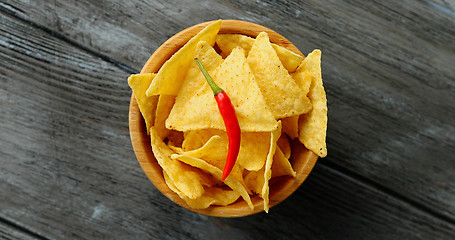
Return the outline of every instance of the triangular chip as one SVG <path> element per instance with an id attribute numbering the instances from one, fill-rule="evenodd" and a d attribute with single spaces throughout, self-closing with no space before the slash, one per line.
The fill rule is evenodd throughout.
<path id="1" fill-rule="evenodd" d="M 245 35 L 239 34 L 217 34 L 216 42 L 222 52 L 222 55 L 226 56 L 230 54 L 233 49 L 238 46 L 242 47 L 245 51 L 247 56 L 254 42 L 254 38 L 249 37 Z M 293 52 L 281 46 L 274 44 L 272 45 L 284 67 L 290 72 L 294 72 L 304 58 L 304 57 Z"/>
<path id="2" fill-rule="evenodd" d="M 309 91 L 312 80 L 312 76 L 310 72 L 306 68 L 302 67 L 299 67 L 296 71 L 296 72 L 291 74 L 296 83 L 301 89 L 305 95 L 307 95 Z M 299 65 L 301 66 L 305 65 L 303 64 Z"/>
<path id="3" fill-rule="evenodd" d="M 154 125 L 157 132 L 161 139 L 165 138 L 170 134 L 171 130 L 167 129 L 165 126 L 165 122 L 168 117 L 171 110 L 174 104 L 175 100 L 175 96 L 171 95 L 159 95 L 159 98 L 158 103 L 156 109 L 155 120 Z"/>
<path id="4" fill-rule="evenodd" d="M 283 128 L 283 132 L 287 134 L 291 139 L 294 139 L 298 137 L 298 125 L 299 115 L 294 116 L 288 117 L 281 119 Z"/>
<path id="5" fill-rule="evenodd" d="M 241 141 L 240 148 L 236 163 L 238 163 L 242 169 L 246 169 L 250 171 L 257 171 L 263 167 L 269 150 L 270 138 L 270 132 L 241 132 Z M 229 139 L 226 132 L 221 130 L 209 129 L 205 129 L 201 130 L 193 131 L 188 132 L 182 145 L 185 150 L 194 149 L 190 144 L 194 145 L 197 148 L 204 144 L 215 135 L 221 137 L 216 141 L 220 148 L 216 150 L 216 154 L 220 155 L 224 164 L 228 150 Z M 204 159 L 206 158 L 200 157 L 198 157 Z M 195 157 L 199 156 L 192 156 Z"/>
<path id="6" fill-rule="evenodd" d="M 152 73 L 148 73 L 144 74 L 135 74 L 131 75 L 128 79 L 128 83 L 134 94 L 140 110 L 145 121 L 146 125 L 147 134 L 149 134 L 150 128 L 153 125 L 155 117 L 155 108 L 157 104 L 158 100 L 158 96 L 147 97 L 145 93 L 150 84 L 154 78 L 156 74 Z"/>
<path id="7" fill-rule="evenodd" d="M 206 80 L 196 63 L 193 60 L 192 62 L 177 96 L 175 100 L 175 103 L 166 121 L 167 128 L 172 129 L 177 129 L 180 131 L 187 130 L 188 126 L 184 126 L 191 120 L 192 115 L 198 114 L 198 112 L 193 110 L 195 107 L 191 99 L 202 91 L 206 92 L 208 90 L 205 88 Z M 198 44 L 194 53 L 194 58 L 198 58 L 208 72 L 212 75 L 215 69 L 220 66 L 223 60 L 219 54 L 205 41 L 198 42 Z M 214 101 L 212 93 L 209 100 Z M 189 112 L 189 116 L 186 112 Z"/>
<path id="8" fill-rule="evenodd" d="M 267 104 L 271 110 L 276 119 L 303 114 L 311 110 L 311 106 L 310 102 L 281 63 L 275 51 L 269 41 L 268 36 L 265 32 L 261 32 L 257 37 L 248 55 L 247 61 L 253 72 L 256 80 L 259 86 Z"/>
<path id="9" fill-rule="evenodd" d="M 184 151 L 188 151 L 196 149 L 202 147 L 213 135 L 217 134 L 213 133 L 212 129 L 207 129 L 205 130 L 201 130 L 189 131 L 184 133 L 184 139 L 182 144 L 182 148 Z"/>
<path id="10" fill-rule="evenodd" d="M 310 53 L 302 63 L 298 70 L 301 68 L 310 73 L 312 77 L 311 84 L 308 95 L 314 108 L 307 114 L 301 116 L 299 120 L 299 139 L 305 146 L 307 148 L 321 157 L 325 157 L 327 154 L 326 141 L 327 119 L 327 101 L 322 79 L 321 68 L 321 51 L 317 49 Z"/>
<path id="11" fill-rule="evenodd" d="M 222 56 L 226 57 L 231 53 L 233 49 L 237 47 L 241 47 L 245 52 L 245 56 L 247 56 L 254 42 L 254 38 L 252 38 L 242 34 L 218 34 L 216 38 L 216 43 L 217 45 L 221 51 Z"/>
<path id="12" fill-rule="evenodd" d="M 239 154 L 237 160 L 240 166 L 250 171 L 256 171 L 260 169 L 264 166 L 267 155 L 269 150 L 270 140 L 270 132 L 252 132 L 254 133 L 246 132 L 242 132 L 241 137 L 241 141 Z M 227 135 L 223 135 L 224 142 L 228 142 L 228 141 Z"/>
<path id="13" fill-rule="evenodd" d="M 279 147 L 277 147 L 275 153 L 272 165 L 271 167 L 272 177 L 276 177 L 288 175 L 294 177 L 296 176 L 296 172 L 293 169 L 291 164 Z"/>
<path id="14" fill-rule="evenodd" d="M 221 170 L 214 166 L 209 164 L 203 160 L 183 155 L 175 154 L 171 156 L 172 159 L 181 161 L 196 168 L 201 169 L 209 173 L 215 177 L 219 180 L 221 180 L 222 174 L 222 170 Z M 232 189 L 240 194 L 250 207 L 252 209 L 254 209 L 251 199 L 248 192 L 242 184 L 229 175 L 223 182 Z"/>
<path id="15" fill-rule="evenodd" d="M 196 209 L 203 209 L 207 208 L 212 205 L 216 205 L 225 206 L 230 204 L 236 201 L 240 197 L 239 193 L 233 190 L 227 190 L 222 188 L 216 187 L 205 187 L 203 195 L 195 199 L 191 199 L 187 197 L 175 186 L 169 177 L 164 171 L 163 175 L 166 183 L 170 189 L 178 194 L 191 208 Z"/>
<path id="16" fill-rule="evenodd" d="M 167 61 L 162 66 L 158 72 L 154 80 L 146 92 L 147 96 L 164 94 L 167 95 L 177 95 L 178 92 L 190 64 L 193 60 L 193 53 L 199 41 L 205 41 L 213 46 L 215 42 L 216 37 L 221 25 L 221 20 L 218 20 L 207 26 L 203 29 L 195 36 L 192 38 L 181 48 Z"/>
<path id="17" fill-rule="evenodd" d="M 221 170 L 223 170 L 226 161 L 228 146 L 221 136 L 217 135 L 213 135 L 201 148 L 185 152 L 177 152 L 180 154 L 188 156 L 205 160 L 208 163 L 216 167 Z M 242 170 L 238 162 L 236 162 L 231 171 L 230 175 L 236 180 L 244 185 L 243 174 Z"/>
<path id="18" fill-rule="evenodd" d="M 262 189 L 264 185 L 264 167 L 258 171 L 247 171 L 245 176 L 244 179 L 246 185 L 249 190 L 257 194 L 259 194 L 259 196 L 262 196 Z"/>
<path id="19" fill-rule="evenodd" d="M 271 131 L 277 128 L 277 122 L 268 108 L 246 60 L 243 49 L 237 47 L 215 71 L 211 78 L 223 89 L 229 97 L 236 111 L 237 118 L 242 131 Z M 180 116 L 179 121 L 170 122 L 169 118 L 165 125 L 171 129 L 182 131 L 205 129 L 209 128 L 225 130 L 225 125 L 220 113 L 212 91 L 206 82 L 202 91 L 194 92 L 191 99 L 185 102 L 179 110 L 172 114 Z"/>
<path id="20" fill-rule="evenodd" d="M 277 141 L 280 136 L 281 132 L 281 120 L 279 123 L 279 128 L 271 133 L 270 144 L 269 152 L 267 156 L 266 162 L 264 168 L 264 184 L 262 188 L 261 196 L 264 200 L 264 209 L 268 214 L 269 206 L 269 181 L 271 178 L 272 174 L 271 169 L 277 145 Z"/>
<path id="21" fill-rule="evenodd" d="M 153 126 L 150 129 L 150 133 L 152 150 L 154 154 L 157 161 L 162 168 L 168 175 L 176 187 L 186 196 L 191 199 L 195 199 L 199 197 L 203 194 L 204 190 L 203 185 L 204 180 L 202 179 L 204 174 L 198 169 L 192 167 L 179 161 L 171 159 L 170 156 L 174 153 L 161 139 Z"/>

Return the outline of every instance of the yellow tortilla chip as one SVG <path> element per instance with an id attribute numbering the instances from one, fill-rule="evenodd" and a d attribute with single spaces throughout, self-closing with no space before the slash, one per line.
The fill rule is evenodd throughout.
<path id="1" fill-rule="evenodd" d="M 245 52 L 245 57 L 247 56 L 254 42 L 254 39 L 245 35 L 241 34 L 218 34 L 216 38 L 216 43 L 219 48 L 220 48 L 221 52 L 222 55 L 227 56 L 231 53 L 233 49 L 237 47 L 241 47 Z"/>
<path id="2" fill-rule="evenodd" d="M 202 196 L 197 199 L 194 200 L 190 199 L 186 199 L 186 202 L 192 207 L 196 209 L 203 209 L 208 207 L 211 205 L 216 205 L 225 206 L 230 204 L 234 202 L 240 197 L 239 193 L 233 190 L 225 190 L 220 188 L 212 187 L 211 188 L 207 188 Z"/>
<path id="3" fill-rule="evenodd" d="M 285 158 L 289 159 L 291 155 L 291 148 L 290 143 L 288 138 L 285 134 L 281 134 L 277 142 L 278 147 L 280 148 L 283 153 L 285 157 Z"/>
<path id="4" fill-rule="evenodd" d="M 128 83 L 134 94 L 140 110 L 144 119 L 146 124 L 147 134 L 149 134 L 151 125 L 153 125 L 155 117 L 155 108 L 158 101 L 158 97 L 156 96 L 147 97 L 145 93 L 150 84 L 154 78 L 156 74 L 152 73 L 148 73 L 144 74 L 135 74 L 131 75 L 128 79 Z"/>
<path id="5" fill-rule="evenodd" d="M 293 169 L 291 164 L 279 147 L 277 147 L 276 150 L 273 160 L 272 166 L 271 167 L 272 177 L 276 177 L 288 175 L 294 177 L 296 176 L 296 172 Z"/>
<path id="6" fill-rule="evenodd" d="M 240 197 L 239 193 L 233 190 L 226 190 L 222 188 L 216 187 L 205 187 L 203 195 L 195 199 L 191 199 L 187 197 L 180 191 L 175 186 L 170 179 L 168 175 L 164 171 L 164 178 L 166 183 L 170 189 L 178 194 L 191 208 L 196 209 L 203 209 L 207 208 L 212 205 L 216 205 L 225 206 L 230 204 L 236 201 Z"/>
<path id="7" fill-rule="evenodd" d="M 225 184 L 221 181 L 215 178 L 210 174 L 201 170 L 190 166 L 186 164 L 183 165 L 185 165 L 193 170 L 197 171 L 200 175 L 198 176 L 198 180 L 203 187 L 204 185 L 204 189 L 206 189 L 206 187 L 219 187 L 224 185 Z M 183 153 L 182 149 L 178 147 L 168 144 L 169 149 L 171 149 L 175 153 L 179 154 Z M 164 173 L 165 173 L 164 169 L 163 172 Z"/>
<path id="8" fill-rule="evenodd" d="M 308 95 L 313 105 L 313 110 L 307 114 L 301 116 L 299 120 L 299 139 L 305 146 L 307 148 L 321 157 L 325 157 L 327 154 L 326 141 L 327 119 L 327 104 L 326 95 L 324 90 L 321 72 L 321 51 L 317 49 L 310 53 L 302 63 L 298 70 L 301 68 L 310 73 L 312 78 L 311 84 Z"/>
<path id="9" fill-rule="evenodd" d="M 150 133 L 152 150 L 154 154 L 157 161 L 162 168 L 168 175 L 176 187 L 186 196 L 191 199 L 195 199 L 199 197 L 203 194 L 204 190 L 202 182 L 203 172 L 179 161 L 174 160 L 169 157 L 175 153 L 162 141 L 154 127 L 152 126 L 150 129 Z"/>
<path id="10" fill-rule="evenodd" d="M 304 58 L 304 57 L 293 52 L 285 48 L 275 44 L 272 44 L 272 46 L 276 52 L 282 63 L 285 68 L 291 73 L 295 71 L 301 62 Z"/>
<path id="11" fill-rule="evenodd" d="M 272 172 L 271 174 L 271 169 L 274 158 L 275 150 L 276 152 L 277 141 L 281 133 L 281 121 L 279 121 L 279 128 L 271 133 L 270 144 L 269 152 L 267 156 L 266 162 L 264 168 L 264 184 L 262 188 L 261 196 L 264 200 L 264 209 L 268 214 L 269 206 L 269 181 L 271 178 Z"/>
<path id="12" fill-rule="evenodd" d="M 248 55 L 247 61 L 264 96 L 266 102 L 276 119 L 303 114 L 311 110 L 311 106 L 310 102 L 281 63 L 275 51 L 269 41 L 268 36 L 265 32 L 261 32 L 257 37 Z"/>
<path id="13" fill-rule="evenodd" d="M 271 135 L 270 132 L 256 132 L 252 133 L 246 132 L 241 133 L 241 143 L 239 153 L 237 160 L 242 168 L 246 169 L 250 171 L 255 171 L 259 170 L 264 166 L 269 149 Z M 224 135 L 224 141 L 228 142 L 228 138 L 227 135 Z"/>
<path id="14" fill-rule="evenodd" d="M 301 67 L 297 69 L 295 73 L 291 74 L 296 83 L 301 89 L 305 95 L 307 95 L 309 91 L 312 80 L 312 76 L 309 70 L 303 67 Z"/>
<path id="15" fill-rule="evenodd" d="M 192 38 L 181 48 L 167 61 L 162 66 L 158 72 L 154 80 L 146 92 L 147 96 L 164 94 L 165 95 L 177 95 L 178 92 L 190 64 L 193 60 L 193 53 L 197 45 L 201 41 L 205 41 L 213 46 L 215 42 L 216 37 L 221 25 L 221 19 L 203 28 L 197 35 Z"/>
<path id="16" fill-rule="evenodd" d="M 175 152 L 173 153 L 182 154 L 184 153 L 183 149 L 177 146 L 175 146 L 171 144 L 168 143 L 167 146 L 173 151 Z"/>
<path id="17" fill-rule="evenodd" d="M 247 171 L 247 172 L 244 179 L 246 185 L 249 190 L 257 194 L 261 195 L 262 193 L 262 189 L 264 185 L 264 167 L 258 171 Z"/>
<path id="18" fill-rule="evenodd" d="M 192 166 L 203 170 L 209 173 L 215 177 L 220 181 L 222 176 L 222 171 L 216 167 L 200 159 L 178 154 L 175 154 L 171 156 L 172 159 L 182 161 L 182 162 Z M 232 189 L 240 194 L 250 207 L 252 209 L 254 209 L 251 199 L 248 192 L 242 184 L 236 180 L 230 175 L 223 182 Z"/>
<path id="19" fill-rule="evenodd" d="M 246 186 L 247 191 L 250 190 L 259 194 L 264 200 L 264 210 L 268 213 L 269 205 L 268 207 L 269 199 L 269 187 L 268 183 L 272 175 L 272 165 L 274 158 L 281 157 L 286 161 L 282 159 L 278 159 L 277 167 L 283 166 L 287 168 L 284 172 L 292 175 L 286 163 L 289 163 L 281 151 L 277 157 L 274 156 L 277 148 L 277 142 L 281 134 L 281 121 L 278 122 L 278 127 L 275 131 L 266 133 L 264 134 L 270 134 L 270 138 L 266 138 L 271 142 L 268 145 L 268 152 L 266 157 L 266 161 L 262 168 L 257 171 L 250 171 L 247 173 L 243 182 L 237 181 L 244 186 Z M 220 167 L 216 167 L 216 165 L 224 166 L 223 164 L 223 160 L 225 161 L 227 150 L 226 143 L 222 144 L 218 141 L 222 139 L 217 135 L 213 136 L 208 141 L 214 141 L 210 145 L 214 145 L 214 149 L 209 151 L 205 150 L 203 153 L 195 154 L 190 154 L 199 157 L 205 160 L 205 159 L 214 158 L 214 156 L 208 156 L 214 154 L 216 155 L 224 151 L 223 156 L 219 158 L 221 163 L 214 163 L 217 170 L 221 173 Z M 201 137 L 196 141 L 197 143 L 206 141 L 206 138 L 212 134 L 218 132 L 214 130 L 201 130 L 191 134 L 197 136 Z M 184 157 L 189 152 L 182 152 Z M 234 180 L 237 177 L 231 176 Z M 193 153 L 199 150 L 197 148 Z M 279 174 L 283 174 L 283 172 L 278 172 Z"/>
<path id="20" fill-rule="evenodd" d="M 216 42 L 222 52 L 222 55 L 228 56 L 235 47 L 239 46 L 245 50 L 247 56 L 254 42 L 254 39 L 245 35 L 239 34 L 217 34 Z M 304 58 L 304 57 L 293 52 L 281 46 L 274 44 L 272 45 L 284 67 L 290 72 L 294 72 Z"/>
<path id="21" fill-rule="evenodd" d="M 277 128 L 277 122 L 268 108 L 259 88 L 247 63 L 242 48 L 236 48 L 232 52 L 216 70 L 212 76 L 213 80 L 226 92 L 235 108 L 240 127 L 242 131 L 271 131 Z M 180 120 L 170 123 L 170 119 L 166 122 L 166 126 L 171 129 L 182 131 L 205 129 L 209 128 L 225 130 L 225 125 L 220 113 L 212 91 L 206 82 L 203 89 L 197 92 L 177 110 L 172 110 L 173 114 L 178 115 Z"/>
<path id="22" fill-rule="evenodd" d="M 287 134 L 291 139 L 294 139 L 298 137 L 298 125 L 299 115 L 295 115 L 297 116 L 293 116 L 281 119 L 283 128 L 283 132 Z"/>
<path id="23" fill-rule="evenodd" d="M 175 100 L 175 96 L 171 95 L 159 95 L 159 98 L 158 103 L 156 108 L 155 121 L 154 125 L 157 132 L 161 139 L 165 139 L 170 133 L 171 130 L 167 129 L 165 125 L 165 122 L 168 117 L 171 110 L 174 104 Z"/>
<path id="24" fill-rule="evenodd" d="M 208 163 L 216 167 L 223 171 L 226 160 L 228 149 L 228 144 L 224 141 L 222 137 L 218 135 L 214 135 L 200 148 L 194 150 L 181 153 L 180 154 L 204 160 Z M 243 185 L 245 185 L 243 178 L 243 172 L 237 160 L 231 171 L 230 175 L 232 177 Z"/>
<path id="25" fill-rule="evenodd" d="M 262 168 L 265 162 L 269 150 L 270 132 L 241 132 L 241 141 L 239 153 L 236 163 L 238 163 L 242 169 L 246 169 L 250 171 L 256 171 Z M 218 150 L 218 154 L 220 154 L 222 159 L 226 160 L 227 151 L 228 151 L 229 140 L 226 132 L 221 130 L 209 129 L 205 129 L 203 130 L 189 131 L 182 145 L 184 149 L 196 149 L 189 144 L 192 144 L 199 148 L 201 144 L 206 143 L 213 135 L 217 135 L 221 138 L 216 143 L 221 147 Z M 202 157 L 198 157 L 203 159 Z"/>
<path id="26" fill-rule="evenodd" d="M 188 151 L 196 149 L 202 147 L 213 135 L 217 134 L 211 130 L 213 129 L 204 129 L 206 130 L 201 131 L 203 130 L 189 131 L 184 133 L 184 139 L 182 144 L 182 148 L 184 151 Z"/>
<path id="27" fill-rule="evenodd" d="M 173 107 L 166 121 L 167 128 L 172 129 L 177 129 L 181 131 L 186 122 L 191 116 L 186 115 L 185 111 L 191 111 L 191 108 L 194 108 L 192 99 L 194 96 L 206 91 L 206 80 L 196 63 L 193 60 L 192 62 L 177 96 Z M 198 58 L 212 77 L 214 71 L 223 61 L 220 55 L 205 41 L 198 42 L 198 44 L 194 53 L 194 58 Z M 214 101 L 213 93 L 210 100 Z M 197 114 L 197 112 L 193 112 L 192 115 Z"/>

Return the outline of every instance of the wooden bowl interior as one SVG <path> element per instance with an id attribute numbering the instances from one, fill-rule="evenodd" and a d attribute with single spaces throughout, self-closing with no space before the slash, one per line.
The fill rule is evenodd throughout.
<path id="1" fill-rule="evenodd" d="M 157 189 L 170 199 L 181 206 L 198 213 L 210 216 L 223 217 L 239 217 L 249 215 L 263 211 L 263 200 L 257 196 L 253 196 L 252 200 L 255 209 L 251 210 L 242 198 L 230 205 L 226 206 L 212 206 L 206 209 L 192 209 L 178 195 L 168 188 L 164 180 L 161 168 L 157 162 L 152 152 L 149 137 L 146 132 L 145 124 L 136 101 L 134 94 L 132 94 L 130 103 L 129 114 L 129 119 L 130 135 L 133 147 L 137 158 L 144 172 Z M 292 152 L 291 163 L 298 176 L 294 178 L 286 176 L 272 179 L 270 183 L 270 208 L 281 202 L 289 196 L 300 186 L 310 173 L 317 161 L 318 156 L 304 147 L 297 139 L 291 142 Z M 173 36 L 157 49 L 148 60 L 141 71 L 141 73 L 148 73 L 157 72 L 162 65 L 167 60 L 191 38 L 195 35 L 203 28 L 212 22 L 205 22 L 186 29 Z M 248 22 L 236 20 L 223 20 L 221 26 L 220 33 L 237 33 L 255 37 L 262 31 L 267 32 L 271 42 L 282 46 L 298 54 L 303 55 L 294 45 L 281 35 L 263 26 Z"/>

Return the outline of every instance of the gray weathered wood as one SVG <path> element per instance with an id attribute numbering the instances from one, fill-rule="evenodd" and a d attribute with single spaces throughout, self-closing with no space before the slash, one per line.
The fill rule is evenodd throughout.
<path id="1" fill-rule="evenodd" d="M 272 28 L 285 36 L 306 53 L 315 48 L 323 49 L 323 73 L 329 101 L 329 121 L 328 138 L 329 156 L 326 161 L 367 178 L 406 199 L 427 207 L 455 223 L 455 180 L 453 158 L 455 154 L 455 128 L 452 122 L 455 118 L 454 95 L 455 61 L 455 30 L 454 5 L 452 1 L 406 1 L 402 2 L 324 1 L 313 2 L 283 1 L 258 3 L 250 1 L 156 1 L 152 2 L 132 1 L 125 3 L 106 1 L 100 3 L 77 1 L 41 2 L 6 1 L 1 7 L 23 18 L 37 23 L 134 68 L 139 69 L 152 52 L 163 42 L 178 31 L 193 24 L 217 18 L 231 18 L 252 21 Z"/>
<path id="2" fill-rule="evenodd" d="M 138 1 L 123 3 L 104 1 L 104 5 L 81 1 L 1 1 L 0 6 L 0 129 L 0 161 L 0 219 L 20 225 L 33 235 L 54 239 L 78 238 L 157 239 L 267 239 L 285 238 L 332 239 L 453 239 L 455 235 L 455 186 L 453 157 L 455 153 L 454 108 L 454 21 L 452 5 L 426 1 L 397 4 L 392 2 L 342 2 L 320 1 L 313 3 L 288 2 L 260 3 L 218 1 L 214 2 L 190 1 L 186 3 L 168 1 L 148 3 Z M 269 215 L 263 214 L 237 219 L 217 219 L 194 214 L 175 205 L 159 193 L 145 177 L 135 159 L 128 136 L 127 115 L 130 92 L 126 84 L 127 73 L 108 61 L 117 61 L 138 69 L 155 48 L 177 31 L 195 23 L 220 17 L 250 20 L 272 28 L 287 37 L 305 52 L 317 47 L 323 50 L 323 72 L 329 100 L 329 157 L 319 162 L 310 177 L 298 191 L 282 204 L 272 209 Z M 1 237 L 27 238 L 29 234 L 0 223 Z"/>
<path id="3" fill-rule="evenodd" d="M 40 237 L 25 231 L 15 226 L 12 226 L 8 224 L 1 222 L 0 223 L 0 239 L 5 240 L 11 240 L 18 239 L 25 240 L 40 239 Z"/>

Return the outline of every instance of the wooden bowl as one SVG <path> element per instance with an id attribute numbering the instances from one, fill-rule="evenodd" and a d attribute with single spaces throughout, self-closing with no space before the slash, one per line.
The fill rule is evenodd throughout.
<path id="1" fill-rule="evenodd" d="M 228 206 L 212 206 L 206 209 L 192 209 L 178 195 L 168 188 L 164 180 L 162 169 L 157 162 L 151 150 L 150 139 L 146 132 L 145 124 L 136 101 L 134 94 L 132 94 L 130 103 L 129 114 L 129 125 L 131 141 L 137 158 L 143 170 L 155 187 L 171 200 L 181 206 L 195 212 L 209 216 L 222 217 L 239 217 L 249 215 L 263 211 L 263 200 L 257 196 L 253 196 L 251 199 L 254 205 L 254 210 L 250 209 L 245 201 L 240 197 L 238 201 Z M 291 141 L 292 152 L 291 163 L 296 173 L 296 178 L 285 176 L 272 179 L 270 183 L 270 201 L 269 206 L 272 207 L 281 202 L 289 196 L 299 187 L 309 174 L 317 161 L 318 156 L 304 147 L 298 140 Z M 192 37 L 211 22 L 206 22 L 188 28 L 173 36 L 157 49 L 142 68 L 141 73 L 156 73 L 165 62 Z M 263 26 L 248 22 L 236 20 L 223 20 L 221 26 L 220 33 L 237 33 L 247 35 L 254 38 L 262 31 L 267 32 L 271 42 L 282 46 L 298 54 L 303 55 L 294 45 L 285 38 L 274 31 Z"/>

